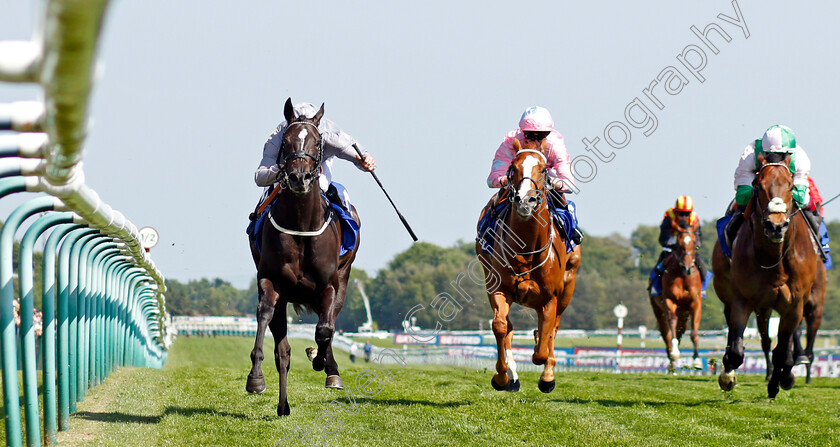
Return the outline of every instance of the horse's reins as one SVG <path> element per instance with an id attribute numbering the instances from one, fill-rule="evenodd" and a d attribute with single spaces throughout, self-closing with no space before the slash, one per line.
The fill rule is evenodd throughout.
<path id="1" fill-rule="evenodd" d="M 289 124 L 285 131 L 287 132 L 293 125 L 297 124 L 308 125 L 314 127 L 319 136 L 318 151 L 318 158 L 302 150 L 298 150 L 291 153 L 287 156 L 283 157 L 284 163 L 280 169 L 283 174 L 282 180 L 278 182 L 280 185 L 274 189 L 278 191 L 283 187 L 288 185 L 288 174 L 285 167 L 292 160 L 309 157 L 315 162 L 315 168 L 310 173 L 316 180 L 320 175 L 320 166 L 323 159 L 324 140 L 315 124 L 304 120 L 298 120 Z M 287 229 L 276 223 L 271 214 L 271 207 L 269 207 L 268 216 L 270 223 L 280 232 L 296 236 L 301 236 L 310 237 L 322 235 L 332 221 L 333 213 L 334 212 L 330 211 L 323 225 L 320 229 L 312 231 L 302 231 Z M 283 144 L 281 144 L 280 151 L 280 156 L 284 155 Z"/>

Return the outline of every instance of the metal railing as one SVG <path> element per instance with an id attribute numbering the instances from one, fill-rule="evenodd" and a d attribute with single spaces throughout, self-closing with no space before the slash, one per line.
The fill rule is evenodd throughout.
<path id="1" fill-rule="evenodd" d="M 67 430 L 71 414 L 90 388 L 99 384 L 117 367 L 125 365 L 162 368 L 170 338 L 167 326 L 164 278 L 141 245 L 137 227 L 103 201 L 85 184 L 82 166 L 83 146 L 87 131 L 87 110 L 97 45 L 108 0 L 45 0 L 31 41 L 0 41 L 0 81 L 39 84 L 43 89 L 43 100 L 0 104 L 0 194 L 0 198 L 24 192 L 41 193 L 17 207 L 5 220 L 0 231 L 0 351 L 2 355 L 3 402 L 5 440 L 10 447 L 23 445 L 22 427 L 27 445 L 55 444 L 57 430 Z M 34 286 L 33 248 L 39 237 L 44 237 L 42 276 L 43 315 L 40 347 L 43 382 L 43 415 L 39 411 L 37 339 L 33 322 Z M 30 217 L 38 216 L 24 231 L 17 253 L 19 267 L 14 269 L 15 235 Z M 15 299 L 20 299 L 19 328 L 13 319 Z M 21 421 L 19 368 L 22 388 L 25 425 Z M 18 289 L 15 293 L 14 274 L 18 276 Z"/>

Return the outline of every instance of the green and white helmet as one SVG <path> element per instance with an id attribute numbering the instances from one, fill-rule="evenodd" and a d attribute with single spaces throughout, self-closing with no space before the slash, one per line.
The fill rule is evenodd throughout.
<path id="1" fill-rule="evenodd" d="M 792 130 L 786 126 L 782 125 L 774 125 L 767 129 L 760 141 L 761 150 L 765 152 L 773 152 L 788 153 L 793 152 L 796 147 L 796 141 L 795 136 Z"/>

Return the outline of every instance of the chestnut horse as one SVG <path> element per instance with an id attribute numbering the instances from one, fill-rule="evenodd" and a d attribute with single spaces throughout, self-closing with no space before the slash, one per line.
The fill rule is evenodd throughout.
<path id="1" fill-rule="evenodd" d="M 246 390 L 253 393 L 262 393 L 267 386 L 260 366 L 264 358 L 262 346 L 266 327 L 270 328 L 275 342 L 275 362 L 279 375 L 279 401 L 276 414 L 283 416 L 290 414 L 287 390 L 287 376 L 290 365 L 290 346 L 287 339 L 287 303 L 293 304 L 296 311 L 311 311 L 319 316 L 314 338 L 319 348 L 312 362 L 313 370 L 326 372 L 326 388 L 342 389 L 343 385 L 331 347 L 336 318 L 344 305 L 348 276 L 359 245 L 358 239 L 355 248 L 340 257 L 341 233 L 338 217 L 322 195 L 319 185 L 320 167 L 323 156 L 323 141 L 317 127 L 324 112 L 323 103 L 320 109 L 312 118 L 296 117 L 290 98 L 285 104 L 284 113 L 288 125 L 282 139 L 278 161 L 281 171 L 281 191 L 269 209 L 266 223 L 257 237 L 261 237 L 261 253 L 256 250 L 254 238 L 249 241 L 257 268 L 258 293 L 257 334 L 251 355 L 252 367 L 248 376 Z M 354 217 L 358 220 L 355 210 L 351 210 Z"/>
<path id="2" fill-rule="evenodd" d="M 743 333 L 750 316 L 755 310 L 761 313 L 773 308 L 780 316 L 777 346 L 773 349 L 772 370 L 768 384 L 768 397 L 773 398 L 778 394 L 779 388 L 790 389 L 796 381 L 792 372 L 794 364 L 793 336 L 802 319 L 804 306 L 811 298 L 819 262 L 817 242 L 811 236 L 806 219 L 794 206 L 792 193 L 793 177 L 790 171 L 790 154 L 757 154 L 758 172 L 753 183 L 754 194 L 745 212 L 745 221 L 741 226 L 732 244 L 732 256 L 731 263 L 723 254 L 719 244 L 715 245 L 713 257 L 714 288 L 724 304 L 724 311 L 729 330 L 726 352 L 723 359 L 724 370 L 719 377 L 719 386 L 727 392 L 736 385 L 736 370 L 744 361 Z"/>
<path id="3" fill-rule="evenodd" d="M 690 315 L 692 321 L 691 338 L 694 348 L 693 362 L 692 366 L 696 369 L 702 369 L 702 364 L 698 352 L 699 337 L 698 333 L 702 311 L 701 276 L 695 265 L 697 238 L 697 234 L 687 220 L 681 220 L 675 229 L 676 237 L 676 247 L 664 262 L 665 269 L 662 275 L 662 295 L 649 297 L 670 360 L 669 372 L 674 373 L 676 362 L 680 359 L 679 342 L 687 327 L 687 321 Z"/>
<path id="4" fill-rule="evenodd" d="M 512 202 L 511 212 L 499 220 L 491 254 L 483 253 L 481 240 L 476 245 L 476 253 L 484 269 L 489 300 L 494 314 L 492 325 L 498 348 L 496 368 L 491 384 L 495 390 L 519 391 L 519 381 L 511 349 L 513 326 L 509 318 L 510 306 L 515 303 L 535 309 L 538 317 L 538 331 L 532 362 L 537 365 L 545 365 L 539 381 L 539 389 L 546 394 L 555 388 L 554 366 L 556 362 L 554 354 L 554 341 L 561 315 L 568 305 L 574 292 L 576 274 L 581 258 L 580 247 L 567 254 L 564 237 L 554 226 L 549 208 L 549 194 L 544 140 L 538 148 L 536 143 L 526 141 L 525 147 L 516 139 L 513 146 L 517 151 L 508 172 L 508 194 Z"/>

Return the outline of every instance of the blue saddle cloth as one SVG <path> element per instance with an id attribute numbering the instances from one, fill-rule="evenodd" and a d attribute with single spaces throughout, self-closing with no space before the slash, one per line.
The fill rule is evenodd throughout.
<path id="1" fill-rule="evenodd" d="M 360 232 L 360 226 L 348 211 L 344 210 L 341 206 L 328 200 L 322 192 L 322 196 L 329 203 L 330 207 L 326 213 L 334 212 L 339 219 L 342 235 L 339 257 L 344 255 L 355 248 Z M 246 231 L 251 236 L 260 235 L 262 228 L 265 223 L 270 205 L 256 220 L 250 223 Z M 261 253 L 261 237 L 255 237 L 255 244 L 258 252 Z M 343 192 L 343 187 L 338 191 L 341 191 L 346 204 L 350 208 L 349 198 Z"/>
<path id="2" fill-rule="evenodd" d="M 505 199 L 496 205 L 495 209 L 491 209 L 484 213 L 481 217 L 478 223 L 476 241 L 480 243 L 484 253 L 493 254 L 493 246 L 497 229 L 498 222 L 504 218 L 511 209 L 510 200 Z M 563 232 L 567 253 L 571 252 L 576 245 L 572 240 L 570 236 L 578 225 L 578 221 L 576 215 L 576 207 L 573 201 L 568 201 L 568 210 L 558 207 L 552 207 L 551 212 L 554 223 L 559 231 Z"/>

